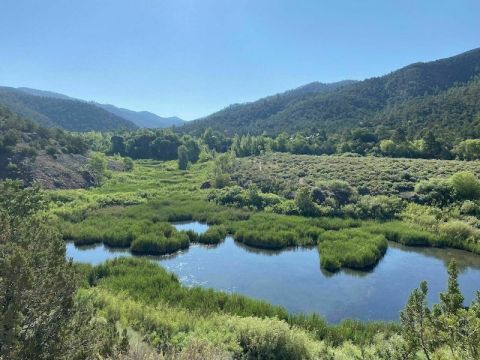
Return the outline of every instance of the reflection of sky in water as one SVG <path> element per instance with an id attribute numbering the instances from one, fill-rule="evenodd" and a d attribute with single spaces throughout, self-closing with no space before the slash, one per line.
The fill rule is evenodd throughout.
<path id="1" fill-rule="evenodd" d="M 445 249 L 405 247 L 394 243 L 389 243 L 389 249 L 376 268 L 369 272 L 347 270 L 332 274 L 321 270 L 319 256 L 316 248 L 308 249 L 291 249 L 280 252 L 259 251 L 237 244 L 230 237 L 218 246 L 191 245 L 189 249 L 170 256 L 150 259 L 158 262 L 167 269 L 177 274 L 181 282 L 187 286 L 203 286 L 230 292 L 236 292 L 281 305 L 294 312 L 316 312 L 324 315 L 329 321 L 336 322 L 344 318 L 395 320 L 399 319 L 399 312 L 405 305 L 409 294 L 423 279 L 429 282 L 429 302 L 438 302 L 438 293 L 445 290 L 447 277 L 445 265 L 450 259 L 455 258 L 460 270 L 460 284 L 468 305 L 474 297 L 475 291 L 480 289 L 480 257 L 463 251 Z M 67 246 L 67 257 L 71 257 L 76 261 L 88 262 L 96 264 L 118 256 L 131 256 L 129 252 L 124 250 L 112 250 L 102 245 L 94 247 L 77 249 L 70 242 Z M 202 230 L 195 224 L 197 230 Z"/>

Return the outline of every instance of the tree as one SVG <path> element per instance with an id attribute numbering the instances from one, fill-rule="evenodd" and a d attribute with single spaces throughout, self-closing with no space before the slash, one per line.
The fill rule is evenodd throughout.
<path id="1" fill-rule="evenodd" d="M 475 160 L 480 159 L 480 139 L 468 139 L 463 141 L 462 141 L 455 146 L 453 150 L 454 154 L 458 156 L 460 159 L 467 160 Z"/>
<path id="2" fill-rule="evenodd" d="M 19 182 L 8 181 L 0 183 L 0 243 L 0 359 L 38 360 L 61 359 L 82 359 L 114 356 L 114 346 L 117 337 L 114 323 L 97 321 L 94 310 L 88 301 L 75 301 L 79 277 L 73 263 L 65 261 L 65 243 L 53 226 L 48 216 L 41 213 L 46 207 L 46 202 L 38 187 L 22 188 Z"/>
<path id="3" fill-rule="evenodd" d="M 180 170 L 186 170 L 188 167 L 189 162 L 188 151 L 187 147 L 184 145 L 182 145 L 178 147 L 178 166 Z"/>
<path id="4" fill-rule="evenodd" d="M 403 336 L 410 352 L 415 354 L 418 348 L 423 352 L 427 360 L 432 360 L 431 354 L 433 350 L 433 345 L 429 330 L 431 323 L 431 313 L 426 301 L 428 290 L 427 282 L 422 282 L 419 289 L 415 289 L 410 296 L 405 309 L 401 313 L 401 320 L 403 328 Z"/>
<path id="5" fill-rule="evenodd" d="M 111 139 L 111 147 L 109 153 L 113 155 L 118 154 L 124 157 L 126 149 L 124 139 L 122 136 L 112 136 Z"/>
<path id="6" fill-rule="evenodd" d="M 303 188 L 298 189 L 295 196 L 295 204 L 298 210 L 301 215 L 310 216 L 315 216 L 318 212 L 317 206 L 314 203 L 310 194 L 310 190 L 306 187 L 301 187 Z"/>
<path id="7" fill-rule="evenodd" d="M 101 184 L 107 174 L 107 160 L 105 155 L 101 153 L 94 153 L 90 159 L 87 164 L 87 168 L 92 175 L 95 180 L 96 184 Z"/>

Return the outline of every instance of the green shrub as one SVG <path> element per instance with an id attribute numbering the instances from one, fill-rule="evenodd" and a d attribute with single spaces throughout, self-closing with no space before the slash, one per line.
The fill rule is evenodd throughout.
<path id="1" fill-rule="evenodd" d="M 464 222 L 456 220 L 452 220 L 447 222 L 441 223 L 438 228 L 441 238 L 444 244 L 448 246 L 459 248 L 465 248 L 470 249 L 469 242 L 476 244 L 480 238 L 480 230 L 474 228 L 468 224 Z"/>
<path id="2" fill-rule="evenodd" d="M 446 179 L 437 178 L 435 179 L 423 180 L 415 185 L 415 192 L 418 197 L 418 201 L 423 204 L 442 206 L 442 207 L 447 205 L 455 200 L 455 190 L 451 182 Z"/>
<path id="3" fill-rule="evenodd" d="M 364 196 L 360 197 L 355 207 L 358 215 L 363 218 L 367 218 L 381 220 L 388 220 L 393 218 L 402 211 L 404 207 L 404 203 L 400 198 L 391 196 L 381 195 L 376 196 Z"/>
<path id="4" fill-rule="evenodd" d="M 461 200 L 474 200 L 480 198 L 480 182 L 476 176 L 472 172 L 464 171 L 462 172 L 458 172 L 451 176 L 450 180 L 453 187 L 455 191 L 457 198 Z"/>

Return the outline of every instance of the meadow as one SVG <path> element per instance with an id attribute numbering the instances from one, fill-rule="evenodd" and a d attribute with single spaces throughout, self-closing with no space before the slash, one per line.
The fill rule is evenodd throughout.
<path id="1" fill-rule="evenodd" d="M 362 218 L 343 210 L 349 207 L 346 203 L 341 212 L 324 215 L 320 214 L 304 216 L 298 211 L 291 213 L 276 213 L 275 206 L 296 206 L 294 201 L 281 196 L 276 198 L 274 206 L 259 207 L 251 206 L 252 202 L 264 198 L 271 199 L 278 195 L 246 190 L 232 191 L 233 187 L 222 189 L 201 189 L 203 184 L 212 180 L 215 164 L 211 161 L 194 164 L 187 170 L 179 170 L 174 162 L 143 160 L 137 161 L 132 171 L 116 171 L 99 187 L 83 190 L 59 190 L 50 192 L 50 213 L 58 219 L 64 239 L 74 241 L 77 246 L 100 243 L 113 247 L 125 247 L 138 254 L 163 255 L 187 248 L 192 243 L 217 244 L 229 234 L 237 241 L 253 247 L 278 250 L 298 246 L 317 246 L 321 256 L 321 267 L 331 271 L 336 271 L 343 267 L 358 269 L 373 268 L 387 250 L 387 240 L 396 241 L 406 245 L 425 246 L 450 246 L 480 252 L 478 241 L 472 240 L 468 232 L 462 233 L 464 225 L 447 222 L 437 225 L 457 234 L 458 240 L 411 221 L 407 221 L 394 214 L 397 220 L 381 221 L 366 217 Z M 204 234 L 176 231 L 171 222 L 192 220 L 203 222 L 213 226 Z M 477 163 L 445 161 L 444 167 L 436 166 L 437 172 L 453 173 L 463 164 L 471 169 Z M 357 181 L 373 176 L 369 169 L 373 162 L 396 164 L 390 159 L 367 159 L 366 173 L 358 172 Z M 234 204 L 218 202 L 219 197 L 211 196 L 220 191 L 224 199 L 237 199 Z M 358 158 L 329 157 L 330 161 L 347 159 L 343 166 Z M 383 184 L 386 180 L 386 172 L 379 171 L 377 182 Z M 404 160 L 408 163 L 422 168 L 419 160 Z M 237 160 L 237 168 L 232 179 L 244 163 L 244 159 Z M 292 177 L 296 170 L 291 166 L 285 174 Z M 375 213 L 381 213 L 378 206 L 373 203 Z M 315 157 L 322 165 L 325 157 Z M 273 177 L 280 178 L 280 174 L 271 173 Z M 431 160 L 422 160 L 426 164 L 430 164 Z M 304 167 L 303 163 L 297 163 L 297 167 Z M 270 174 L 263 167 L 263 174 Z M 248 193 L 242 199 L 242 192 Z M 343 176 L 343 172 L 336 175 Z"/>

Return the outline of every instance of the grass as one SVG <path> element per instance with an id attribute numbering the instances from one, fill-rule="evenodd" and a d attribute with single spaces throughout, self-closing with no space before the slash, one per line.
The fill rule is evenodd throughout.
<path id="1" fill-rule="evenodd" d="M 372 322 L 368 324 L 350 320 L 336 325 L 328 325 L 324 319 L 317 315 L 289 314 L 284 308 L 236 294 L 230 294 L 197 287 L 183 287 L 174 274 L 169 273 L 158 265 L 144 259 L 134 258 L 119 258 L 91 268 L 82 270 L 88 280 L 85 288 L 95 290 L 97 294 L 105 294 L 109 299 L 109 307 L 117 307 L 118 317 L 128 316 L 128 325 L 134 324 L 142 333 L 151 333 L 162 338 L 155 341 L 161 344 L 174 341 L 172 338 L 198 331 L 212 332 L 211 323 L 202 323 L 206 319 L 214 319 L 219 316 L 226 321 L 233 321 L 228 328 L 215 322 L 214 326 L 227 332 L 236 334 L 236 320 L 253 328 L 261 324 L 267 323 L 274 327 L 268 335 L 273 337 L 276 326 L 282 324 L 286 332 L 298 330 L 305 334 L 313 341 L 321 340 L 338 345 L 348 340 L 359 344 L 367 344 L 373 341 L 379 331 L 389 336 L 398 330 L 398 326 L 392 323 Z M 158 323 L 151 324 L 147 314 L 158 314 Z M 137 306 L 145 311 L 135 310 L 130 307 Z M 246 346 L 240 342 L 240 348 Z M 199 322 L 203 324 L 199 330 Z M 250 321 L 242 320 L 249 317 Z M 221 341 L 229 342 L 225 338 Z M 130 317 L 138 317 L 134 320 Z"/>
<path id="2" fill-rule="evenodd" d="M 100 187 L 86 190 L 66 190 L 50 192 L 51 203 L 50 212 L 60 220 L 61 230 L 65 239 L 72 240 L 78 245 L 101 243 L 114 247 L 125 247 L 138 254 L 162 255 L 186 248 L 193 242 L 208 244 L 218 244 L 230 233 L 235 240 L 256 248 L 277 249 L 299 246 L 318 246 L 321 256 L 321 267 L 335 272 L 342 267 L 361 269 L 373 267 L 384 254 L 387 240 L 395 241 L 407 245 L 453 246 L 477 252 L 478 246 L 474 241 L 464 242 L 460 237 L 465 235 L 475 239 L 476 233 L 471 236 L 458 223 L 447 223 L 441 226 L 443 236 L 424 230 L 420 226 L 400 221 L 377 222 L 345 218 L 295 216 L 220 205 L 207 201 L 209 190 L 200 190 L 200 185 L 208 179 L 212 166 L 211 162 L 194 164 L 188 171 L 179 171 L 175 162 L 138 161 L 132 173 L 117 172 Z M 208 223 L 212 227 L 204 234 L 178 233 L 169 222 L 192 220 Z M 395 159 L 377 159 L 364 158 L 367 169 L 378 161 L 396 164 Z M 343 167 L 358 158 L 338 158 Z M 458 162 L 446 162 L 452 169 L 456 169 Z M 316 161 L 330 163 L 322 157 L 315 157 Z M 405 160 L 410 164 L 428 160 Z M 313 161 L 309 156 L 301 161 Z M 387 175 L 381 173 L 380 180 Z M 281 158 L 281 163 L 288 160 Z"/>

